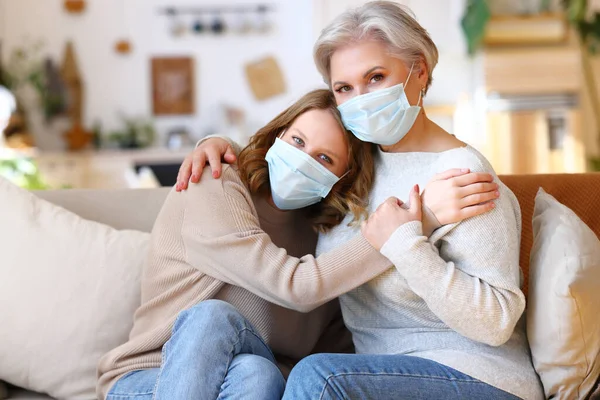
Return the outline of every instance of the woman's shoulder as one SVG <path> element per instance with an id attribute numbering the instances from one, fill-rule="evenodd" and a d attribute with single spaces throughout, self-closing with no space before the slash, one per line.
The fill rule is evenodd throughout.
<path id="1" fill-rule="evenodd" d="M 486 172 L 496 176 L 494 168 L 484 155 L 470 145 L 464 145 L 466 146 L 457 147 L 440 153 L 437 159 L 437 166 L 440 171 L 449 169 L 460 168 L 467 168 L 474 172 Z"/>
<path id="2" fill-rule="evenodd" d="M 249 196 L 249 192 L 241 180 L 236 168 L 228 165 L 224 165 L 220 178 L 213 178 L 211 169 L 207 167 L 203 170 L 199 183 L 190 183 L 186 191 L 178 192 L 173 188 L 168 195 L 162 208 L 162 212 L 184 212 L 186 208 L 208 208 L 227 204 L 223 199 L 228 196 L 228 192 L 237 192 Z"/>

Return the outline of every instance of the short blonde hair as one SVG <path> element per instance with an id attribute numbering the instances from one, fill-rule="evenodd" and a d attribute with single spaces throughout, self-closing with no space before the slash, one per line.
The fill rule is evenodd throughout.
<path id="1" fill-rule="evenodd" d="M 409 68 L 413 63 L 417 68 L 420 60 L 424 60 L 428 70 L 429 77 L 426 88 L 428 89 L 432 81 L 432 73 L 438 61 L 438 51 L 428 32 L 418 23 L 410 10 L 406 7 L 390 1 L 372 1 L 361 6 L 342 13 L 323 30 L 314 47 L 314 57 L 315 63 L 327 85 L 331 86 L 331 57 L 338 48 L 366 39 L 379 40 L 388 45 L 391 55 L 403 61 Z"/>

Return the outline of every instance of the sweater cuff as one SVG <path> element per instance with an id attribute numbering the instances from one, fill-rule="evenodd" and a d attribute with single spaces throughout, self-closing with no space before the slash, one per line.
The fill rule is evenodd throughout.
<path id="1" fill-rule="evenodd" d="M 422 212 L 423 216 L 422 220 L 423 228 L 423 236 L 430 237 L 434 231 L 441 227 L 441 224 L 431 209 L 424 204 L 422 206 Z"/>
<path id="2" fill-rule="evenodd" d="M 381 254 L 388 258 L 396 264 L 398 257 L 407 253 L 410 248 L 414 245 L 415 239 L 423 236 L 423 227 L 421 221 L 412 221 L 401 226 L 395 231 L 385 243 L 380 250 Z"/>

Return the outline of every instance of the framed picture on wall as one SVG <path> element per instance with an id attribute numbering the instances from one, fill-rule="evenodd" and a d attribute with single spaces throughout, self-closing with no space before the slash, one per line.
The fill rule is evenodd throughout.
<path id="1" fill-rule="evenodd" d="M 152 75 L 153 115 L 185 115 L 194 114 L 195 110 L 194 69 L 194 59 L 190 57 L 159 57 L 151 59 Z"/>

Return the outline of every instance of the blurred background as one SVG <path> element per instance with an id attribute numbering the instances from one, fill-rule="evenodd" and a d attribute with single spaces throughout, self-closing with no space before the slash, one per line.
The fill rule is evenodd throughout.
<path id="1" fill-rule="evenodd" d="M 27 188 L 109 188 L 166 186 L 174 184 L 179 164 L 200 138 L 212 134 L 227 135 L 242 144 L 260 127 L 309 90 L 324 86 L 312 60 L 312 46 L 322 28 L 343 10 L 365 3 L 355 0 L 97 0 L 0 0 L 0 174 Z M 403 0 L 430 34 L 440 50 L 440 62 L 433 75 L 434 83 L 425 100 L 427 114 L 451 133 L 482 151 L 500 174 L 575 173 L 600 169 L 599 155 L 600 133 L 600 0 Z"/>

